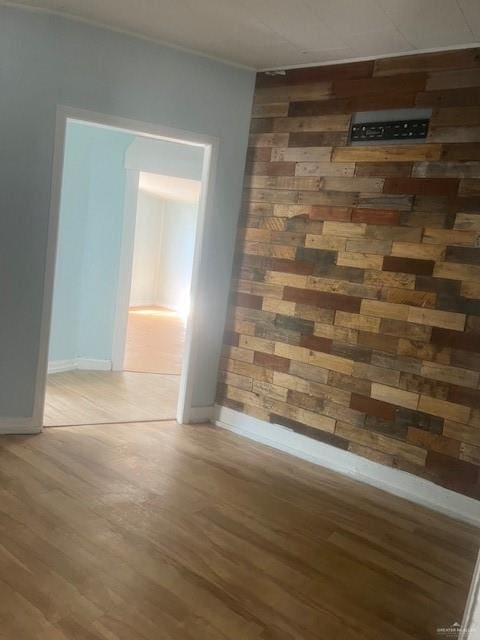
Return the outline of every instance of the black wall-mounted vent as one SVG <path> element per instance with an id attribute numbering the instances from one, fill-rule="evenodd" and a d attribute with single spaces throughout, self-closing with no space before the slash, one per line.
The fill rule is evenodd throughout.
<path id="1" fill-rule="evenodd" d="M 352 142 L 383 140 L 405 140 L 425 139 L 428 132 L 429 119 L 411 119 L 409 120 L 403 120 L 379 122 L 365 122 L 353 124 L 351 129 L 350 138 Z"/>

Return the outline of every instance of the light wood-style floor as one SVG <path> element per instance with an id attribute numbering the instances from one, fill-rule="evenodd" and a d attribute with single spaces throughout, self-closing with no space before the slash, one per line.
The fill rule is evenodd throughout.
<path id="1" fill-rule="evenodd" d="M 159 307 L 138 307 L 129 309 L 124 369 L 128 371 L 134 371 L 181 375 L 181 370 L 184 345 L 185 330 L 184 321 L 176 312 Z"/>
<path id="2" fill-rule="evenodd" d="M 479 531 L 362 484 L 210 426 L 181 427 L 171 422 L 128 425 L 91 426 L 50 429 L 35 437 L 0 437 L 0 639 L 11 640 L 417 640 L 438 638 L 435 630 L 460 620 L 477 551 Z"/>
<path id="3" fill-rule="evenodd" d="M 65 372 L 48 375 L 45 405 L 44 426 L 56 426 L 174 419 L 176 415 L 180 376 L 143 373 L 100 371 L 74 371 Z"/>
<path id="4" fill-rule="evenodd" d="M 44 420 L 44 426 L 59 426 L 173 419 L 176 415 L 185 333 L 184 322 L 177 313 L 158 307 L 140 307 L 130 309 L 129 314 L 125 359 L 125 372 L 73 371 L 48 375 Z"/>

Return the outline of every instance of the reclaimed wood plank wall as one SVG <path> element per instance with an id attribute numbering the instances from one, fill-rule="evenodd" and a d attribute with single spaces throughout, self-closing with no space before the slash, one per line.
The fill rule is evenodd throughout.
<path id="1" fill-rule="evenodd" d="M 285 76 L 258 75 L 246 171 L 243 209 L 240 218 L 230 309 L 225 335 L 217 402 L 389 466 L 400 468 L 472 497 L 480 498 L 480 127 L 480 49 L 470 49 L 333 66 L 288 70 Z M 417 106 L 434 108 L 427 144 L 379 146 L 348 146 L 347 141 L 352 112 Z"/>

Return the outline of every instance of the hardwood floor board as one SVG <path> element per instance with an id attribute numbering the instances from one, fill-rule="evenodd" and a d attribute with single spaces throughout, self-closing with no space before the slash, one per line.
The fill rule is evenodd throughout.
<path id="1" fill-rule="evenodd" d="M 180 375 L 181 373 L 185 336 L 185 322 L 176 312 L 160 307 L 134 307 L 129 310 L 125 351 L 124 369 L 130 371 Z"/>
<path id="2" fill-rule="evenodd" d="M 48 375 L 45 403 L 44 426 L 67 426 L 110 423 L 174 419 L 176 415 L 180 379 L 178 375 L 169 375 L 122 371 L 93 371 L 76 370 Z"/>
<path id="3" fill-rule="evenodd" d="M 329 577 L 317 575 L 312 579 L 311 568 L 305 563 L 303 564 L 285 554 L 282 558 L 281 550 L 271 547 L 267 544 L 260 544 L 257 538 L 254 544 L 251 535 L 232 532 L 225 536 L 226 531 L 224 525 L 219 526 L 208 517 L 203 519 L 203 529 L 214 543 L 223 545 L 227 553 L 233 555 L 237 562 L 241 562 L 245 557 L 252 571 L 261 571 L 268 574 L 271 580 L 293 595 L 300 597 L 312 607 L 318 608 L 329 615 L 336 616 L 342 601 L 345 596 L 332 582 Z M 345 615 L 349 626 L 368 626 L 371 613 L 351 599 L 348 611 Z M 382 638 L 386 635 L 393 638 L 404 637 L 400 632 L 387 623 L 377 619 L 376 628 L 370 637 L 375 638 Z"/>
<path id="4" fill-rule="evenodd" d="M 356 606 L 370 613 L 370 626 L 379 625 L 377 618 L 388 622 L 392 616 L 396 617 L 395 626 L 401 631 L 403 626 L 409 627 L 411 616 L 415 619 L 416 623 L 428 626 L 428 620 L 443 614 L 444 610 L 425 597 L 419 602 L 416 594 L 394 576 L 384 576 L 370 567 L 366 566 L 357 559 L 347 557 L 328 542 L 320 541 L 318 545 L 310 546 L 299 536 L 283 533 L 272 534 L 271 529 L 254 518 L 249 518 L 247 526 L 249 530 L 248 537 L 253 536 L 255 546 L 265 548 L 269 548 L 275 556 L 285 556 L 289 562 L 307 572 L 313 579 L 310 589 L 322 600 L 323 605 L 332 595 L 349 602 L 349 608 Z M 233 530 L 237 529 L 238 521 L 232 519 Z M 215 515 L 209 512 L 208 519 L 215 519 Z M 222 527 L 227 522 L 222 517 Z"/>
<path id="5" fill-rule="evenodd" d="M 372 520 L 372 507 L 369 508 L 370 513 L 362 512 L 357 505 L 356 510 L 349 516 L 343 504 L 341 509 L 334 509 L 330 517 L 329 512 L 335 505 L 327 507 L 327 503 L 324 496 L 323 503 L 322 521 L 316 521 L 309 527 L 301 521 L 304 532 L 311 528 L 318 537 L 321 531 L 325 531 L 324 537 L 328 537 L 332 529 L 327 526 L 329 518 L 338 524 L 341 523 L 344 530 L 349 531 L 356 531 L 359 526 L 365 531 L 369 531 L 369 525 L 379 525 L 374 530 L 380 532 L 385 532 L 385 537 L 395 535 L 400 530 L 398 521 L 393 521 L 393 525 L 385 531 L 385 522 L 382 522 L 382 518 L 376 520 Z M 301 498 L 306 492 L 304 487 L 300 486 L 296 493 L 289 493 L 287 497 L 292 503 L 298 505 Z M 406 542 L 415 543 L 419 537 L 416 530 L 412 528 L 412 533 L 408 538 L 404 535 L 400 542 L 403 547 L 408 543 Z M 306 503 L 303 498 L 304 508 L 308 511 L 312 511 L 316 505 Z M 459 563 L 460 559 L 458 555 L 452 554 L 452 563 Z M 442 559 L 446 554 L 448 549 L 442 549 Z M 439 553 L 433 558 L 433 562 L 438 562 Z M 415 545 L 411 551 L 415 552 Z M 468 562 L 465 565 L 470 566 Z M 203 473 L 200 469 L 199 473 Z M 457 569 L 461 568 L 457 565 Z"/>
<path id="6" fill-rule="evenodd" d="M 362 513 L 357 506 L 355 511 L 352 515 L 348 515 L 344 505 L 342 505 L 342 509 L 333 511 L 331 516 L 337 523 L 341 522 L 343 529 L 350 531 L 355 530 L 360 525 L 365 531 L 369 520 L 371 524 L 378 524 L 378 531 L 385 531 L 385 524 L 382 520 L 372 521 L 372 513 Z M 314 522 L 312 528 L 317 536 L 322 527 L 326 532 L 326 536 L 330 533 L 330 529 L 325 528 L 325 519 L 329 514 L 325 498 L 324 497 L 323 504 L 322 523 Z M 296 493 L 291 493 L 287 496 L 288 500 L 297 505 L 299 501 L 306 493 L 305 487 L 300 486 Z M 394 521 L 393 525 L 387 532 L 390 536 L 399 531 L 398 521 Z M 417 531 L 413 530 L 409 540 L 414 541 L 418 539 Z M 311 511 L 314 506 L 308 503 L 303 505 L 307 511 Z M 308 530 L 307 526 L 302 524 L 304 531 Z M 454 560 L 459 561 L 458 556 L 454 556 Z M 444 548 L 441 555 L 445 555 L 446 551 Z M 406 543 L 405 535 L 402 544 Z M 306 503 L 304 497 L 302 502 Z M 333 509 L 330 505 L 328 509 Z M 199 474 L 203 473 L 200 469 Z"/>
<path id="7" fill-rule="evenodd" d="M 315 640 L 321 637 L 348 640 L 412 640 L 434 638 L 436 627 L 448 625 L 461 616 L 477 549 L 478 530 L 306 462 L 207 425 L 181 426 L 167 422 L 70 427 L 46 430 L 40 435 L 3 437 L 0 446 L 0 639 L 15 640 L 237 640 Z"/>

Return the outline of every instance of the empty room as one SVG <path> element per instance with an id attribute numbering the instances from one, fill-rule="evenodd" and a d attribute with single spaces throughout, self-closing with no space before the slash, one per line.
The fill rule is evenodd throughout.
<path id="1" fill-rule="evenodd" d="M 145 0 L 139 4 L 123 0 L 0 0 L 1 155 L 0 319 L 0 640 L 476 640 L 480 633 L 480 7 L 478 0 L 200 0 Z"/>

